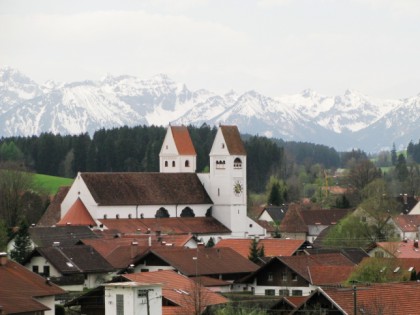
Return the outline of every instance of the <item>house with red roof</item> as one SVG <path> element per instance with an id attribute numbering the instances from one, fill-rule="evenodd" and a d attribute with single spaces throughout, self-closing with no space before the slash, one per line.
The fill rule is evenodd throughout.
<path id="1" fill-rule="evenodd" d="M 383 257 L 387 258 L 391 257 L 398 258 L 413 258 L 420 259 L 420 251 L 419 244 L 418 240 L 406 240 L 401 241 L 397 242 L 378 242 L 371 246 L 371 248 L 367 251 L 369 256 L 382 258 Z"/>
<path id="2" fill-rule="evenodd" d="M 420 283 L 416 282 L 406 282 L 402 283 L 387 283 L 381 284 L 359 285 L 353 287 L 343 288 L 336 288 L 328 287 L 315 289 L 305 301 L 293 311 L 289 314 L 308 314 L 314 312 L 318 314 L 335 314 L 339 315 L 358 314 L 382 314 L 405 315 L 414 315 L 419 313 L 420 305 L 420 301 L 418 297 L 420 294 Z"/>
<path id="3" fill-rule="evenodd" d="M 150 304 L 149 314 L 157 315 L 161 314 L 166 315 L 191 314 L 203 313 L 213 306 L 225 304 L 229 301 L 219 294 L 206 288 L 199 283 L 183 275 L 171 270 L 164 270 L 160 271 L 135 273 L 121 275 L 117 280 L 119 282 L 113 282 L 99 287 L 73 300 L 65 305 L 71 309 L 73 306 L 81 307 L 81 312 L 86 315 L 109 314 L 114 314 L 118 302 L 117 293 L 125 296 L 119 298 L 120 303 L 124 304 L 124 314 L 148 314 L 144 307 Z M 154 308 L 155 312 L 152 312 L 152 303 L 160 303 L 161 309 Z M 106 313 L 106 310 L 110 307 L 114 312 Z M 138 301 L 140 298 L 142 302 L 135 303 L 129 303 L 129 301 Z M 125 288 L 127 295 L 121 292 L 121 288 Z M 135 294 L 131 293 L 131 288 L 134 288 Z M 129 312 L 134 308 L 134 313 Z M 143 312 L 140 310 L 143 306 Z"/>
<path id="4" fill-rule="evenodd" d="M 403 214 L 396 216 L 389 219 L 388 222 L 393 225 L 397 234 L 401 240 L 407 239 L 414 240 L 419 239 L 420 216 L 420 214 L 414 214 L 406 215 Z"/>
<path id="5" fill-rule="evenodd" d="M 299 204 L 290 204 L 288 210 L 283 219 L 280 225 L 280 232 L 283 238 L 302 239 L 307 240 L 312 243 L 323 230 L 338 223 L 338 221 L 345 217 L 353 211 L 352 209 L 305 209 Z"/>
<path id="6" fill-rule="evenodd" d="M 0 314 L 36 314 L 55 315 L 55 297 L 65 293 L 65 291 L 46 279 L 37 274 L 32 272 L 16 262 L 9 260 L 6 253 L 0 253 Z"/>
<path id="7" fill-rule="evenodd" d="M 255 295 L 302 296 L 308 296 L 317 286 L 338 286 L 349 277 L 354 268 L 355 264 L 342 254 L 335 253 L 333 254 L 305 255 L 293 256 L 274 257 L 268 262 L 250 275 L 235 282 L 245 284 L 252 287 Z"/>
<path id="8" fill-rule="evenodd" d="M 168 246 L 157 248 L 152 248 L 143 255 L 139 256 L 134 263 L 134 272 L 148 272 L 160 270 L 174 270 L 188 277 L 206 276 L 216 279 L 227 281 L 231 283 L 257 270 L 258 266 L 232 249 L 223 247 L 221 248 L 211 248 L 199 247 L 195 249 L 183 248 L 179 248 Z"/>
<path id="9" fill-rule="evenodd" d="M 187 128 L 183 126 L 169 126 L 159 155 L 160 172 L 156 173 L 101 173 L 79 172 L 66 196 L 62 201 L 59 225 L 87 225 L 110 230 L 112 224 L 111 220 L 127 219 L 184 218 L 212 218 L 225 226 L 231 235 L 236 237 L 265 236 L 265 230 L 247 216 L 246 179 L 246 152 L 237 127 L 223 125 L 218 128 L 210 154 L 210 173 L 196 174 L 196 153 Z M 202 240 L 208 242 L 209 237 Z"/>
<path id="10" fill-rule="evenodd" d="M 284 256 L 291 256 L 296 255 L 303 252 L 303 250 L 307 247 L 311 245 L 304 240 L 285 239 L 273 238 L 268 238 L 264 239 L 258 239 L 258 247 L 264 247 L 264 251 L 265 257 Z M 252 240 L 248 239 L 221 239 L 215 246 L 216 248 L 227 247 L 233 249 L 247 259 L 249 257 Z"/>
<path id="11" fill-rule="evenodd" d="M 87 245 L 61 246 L 57 243 L 52 246 L 46 247 L 36 247 L 33 251 L 26 259 L 23 263 L 26 268 L 43 276 L 67 291 L 81 291 L 86 288 L 90 289 L 95 287 L 104 282 L 109 280 L 116 269 L 92 247 Z"/>

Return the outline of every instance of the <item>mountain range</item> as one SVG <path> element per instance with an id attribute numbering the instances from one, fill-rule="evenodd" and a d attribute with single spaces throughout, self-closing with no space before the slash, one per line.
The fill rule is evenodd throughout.
<path id="1" fill-rule="evenodd" d="M 397 147 L 406 147 L 411 140 L 417 142 L 420 137 L 420 95 L 403 99 L 388 100 L 371 98 L 356 91 L 348 90 L 341 96 L 326 96 L 309 89 L 298 94 L 269 97 L 252 90 L 241 94 L 230 91 L 222 95 L 203 89 L 192 91 L 184 84 L 176 83 L 166 75 L 161 74 L 145 80 L 126 75 L 116 76 L 108 75 L 99 80 L 68 83 L 59 83 L 51 81 L 39 84 L 17 70 L 9 67 L 2 67 L 0 71 L 0 137 L 37 135 L 44 132 L 65 134 L 94 133 L 97 129 L 122 126 L 183 124 L 200 126 L 205 123 L 209 125 L 226 124 L 236 124 L 242 133 L 278 138 L 287 141 L 311 142 L 331 146 L 341 151 L 356 148 L 369 152 L 377 152 L 383 149 L 389 149 L 394 142 Z"/>

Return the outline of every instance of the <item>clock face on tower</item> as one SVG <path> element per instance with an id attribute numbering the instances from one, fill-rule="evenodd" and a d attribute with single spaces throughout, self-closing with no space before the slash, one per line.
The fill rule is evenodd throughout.
<path id="1" fill-rule="evenodd" d="M 235 181 L 233 188 L 234 193 L 236 196 L 240 196 L 242 194 L 243 190 L 243 186 L 241 182 L 239 181 Z"/>

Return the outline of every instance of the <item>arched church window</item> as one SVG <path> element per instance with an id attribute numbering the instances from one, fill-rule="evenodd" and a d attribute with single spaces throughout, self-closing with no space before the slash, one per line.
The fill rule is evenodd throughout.
<path id="1" fill-rule="evenodd" d="M 175 167 L 175 161 L 172 161 L 172 167 Z"/>
<path id="2" fill-rule="evenodd" d="M 165 167 L 168 167 L 168 161 L 165 161 Z"/>
<path id="3" fill-rule="evenodd" d="M 189 207 L 185 207 L 182 211 L 180 215 L 180 217 L 195 217 L 195 214 L 193 210 Z"/>
<path id="4" fill-rule="evenodd" d="M 190 163 L 189 160 L 186 160 L 185 163 L 185 167 L 190 167 Z"/>
<path id="5" fill-rule="evenodd" d="M 155 215 L 155 218 L 169 218 L 170 216 L 168 210 L 163 207 L 160 207 L 157 211 Z"/>
<path id="6" fill-rule="evenodd" d="M 241 169 L 242 167 L 242 162 L 240 158 L 235 158 L 234 163 L 234 168 L 237 169 Z"/>

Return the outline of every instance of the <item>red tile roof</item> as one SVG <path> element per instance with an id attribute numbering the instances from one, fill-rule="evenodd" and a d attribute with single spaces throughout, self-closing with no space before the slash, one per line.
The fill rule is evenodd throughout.
<path id="1" fill-rule="evenodd" d="M 64 187 L 60 187 L 58 191 L 52 200 L 50 204 L 36 225 L 40 227 L 49 227 L 55 225 L 61 218 L 61 204 L 68 192 L 70 188 L 70 186 L 62 186 Z"/>
<path id="2" fill-rule="evenodd" d="M 98 220 L 102 223 L 109 229 L 117 231 L 120 233 L 132 235 L 140 229 L 143 233 L 149 230 L 151 234 L 159 231 L 163 234 L 229 234 L 231 231 L 214 218 L 210 217 L 195 217 L 193 218 L 181 217 L 175 218 L 155 218 L 133 219 L 108 219 Z"/>
<path id="3" fill-rule="evenodd" d="M 404 232 L 418 232 L 418 228 L 420 225 L 420 215 L 399 215 L 393 218 L 393 219 L 397 226 Z"/>
<path id="4" fill-rule="evenodd" d="M 163 306 L 163 314 L 193 314 L 193 309 L 194 305 L 193 298 L 195 292 L 197 292 L 197 284 L 192 280 L 173 271 L 167 270 L 165 271 L 146 272 L 130 274 L 124 274 L 123 277 L 131 281 L 150 283 L 163 283 L 162 294 L 164 298 L 174 303 L 179 306 L 171 306 L 169 307 Z M 210 305 L 223 304 L 228 302 L 228 300 L 222 296 L 208 289 L 198 286 L 199 289 L 202 295 L 201 303 L 203 303 L 204 308 Z"/>
<path id="5" fill-rule="evenodd" d="M 296 204 L 290 204 L 288 210 L 281 223 L 280 224 L 280 232 L 282 233 L 286 232 L 287 233 L 306 233 L 308 232 L 308 228 L 301 214 L 300 207 L 300 205 Z"/>
<path id="6" fill-rule="evenodd" d="M 91 193 L 95 201 L 100 205 L 170 205 L 179 204 L 213 204 L 205 189 L 198 177 L 196 173 L 150 173 L 135 172 L 131 173 L 79 173 Z"/>
<path id="7" fill-rule="evenodd" d="M 253 272 L 257 270 L 258 266 L 246 258 L 245 258 L 230 248 L 199 248 L 195 249 L 183 248 L 165 247 L 163 248 L 152 248 L 149 252 L 142 256 L 137 261 L 137 263 L 150 256 L 155 256 L 161 259 L 178 271 L 187 276 L 193 276 L 197 275 L 206 276 L 225 274 L 237 274 Z M 197 261 L 192 257 L 198 257 Z"/>
<path id="8" fill-rule="evenodd" d="M 265 257 L 284 256 L 290 256 L 296 253 L 296 252 L 305 242 L 305 240 L 279 239 L 260 239 L 258 242 L 258 246 L 264 246 Z M 250 247 L 252 243 L 252 239 L 222 239 L 216 244 L 215 248 L 223 247 L 227 247 L 231 248 L 243 256 L 243 257 L 248 258 L 250 251 Z"/>
<path id="9" fill-rule="evenodd" d="M 355 266 L 309 266 L 308 270 L 312 285 L 338 285 L 346 281 L 354 270 Z"/>
<path id="10" fill-rule="evenodd" d="M 400 258 L 420 258 L 420 250 L 419 246 L 415 247 L 415 245 L 414 247 L 415 241 L 411 240 L 406 241 L 408 242 L 400 241 L 402 242 L 377 242 L 376 245 L 377 246 L 383 249 L 395 257 Z"/>
<path id="11" fill-rule="evenodd" d="M 331 254 L 307 255 L 292 256 L 286 257 L 277 257 L 277 258 L 295 272 L 301 276 L 309 282 L 312 282 L 311 277 L 309 272 L 309 268 L 313 266 L 333 266 L 342 267 L 347 266 L 352 267 L 356 265 L 343 255 L 336 253 Z"/>
<path id="12" fill-rule="evenodd" d="M 69 209 L 61 220 L 57 224 L 57 226 L 72 225 L 93 226 L 97 226 L 95 221 L 80 198 L 78 198 Z"/>
<path id="13" fill-rule="evenodd" d="M 420 304 L 420 283 L 414 282 L 407 282 L 404 283 L 373 284 L 369 286 L 357 286 L 356 298 L 357 302 L 357 314 L 382 314 L 405 315 L 414 315 L 419 314 Z M 354 314 L 354 300 L 353 291 L 350 287 L 348 290 L 340 289 L 325 288 L 319 290 L 332 300 L 347 314 Z"/>
<path id="14" fill-rule="evenodd" d="M 36 301 L 34 298 L 38 297 L 59 295 L 65 293 L 65 291 L 50 282 L 47 283 L 46 279 L 32 272 L 15 262 L 8 260 L 5 265 L 0 265 L 0 277 L 1 281 L 0 290 L 0 308 L 5 314 L 31 312 L 48 310 L 48 307 Z"/>
<path id="15" fill-rule="evenodd" d="M 243 143 L 241 139 L 239 131 L 237 127 L 237 126 L 222 125 L 220 128 L 222 132 L 229 154 L 234 155 L 246 155 L 246 151 Z"/>
<path id="16" fill-rule="evenodd" d="M 180 155 L 196 155 L 196 152 L 190 136 L 187 127 L 183 126 L 170 126 L 171 129 L 174 141 L 178 151 L 179 156 Z"/>

